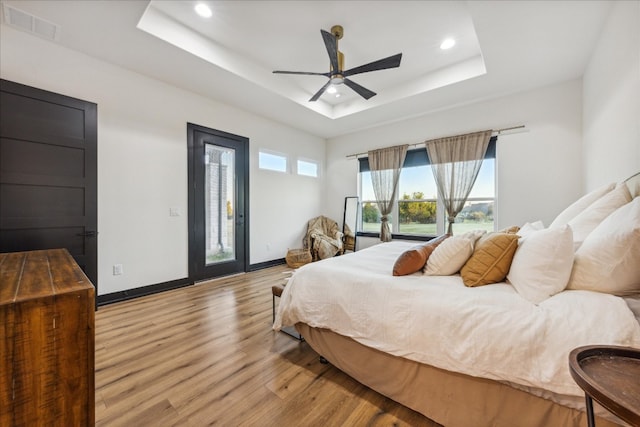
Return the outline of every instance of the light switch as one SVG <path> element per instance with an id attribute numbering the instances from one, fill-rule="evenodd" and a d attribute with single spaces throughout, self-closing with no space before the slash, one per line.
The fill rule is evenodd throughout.
<path id="1" fill-rule="evenodd" d="M 121 264 L 116 264 L 114 265 L 113 266 L 113 275 L 122 275 L 123 273 L 123 265 Z"/>
<path id="2" fill-rule="evenodd" d="M 175 217 L 180 216 L 180 209 L 177 207 L 171 207 L 170 210 L 170 215 L 171 217 Z"/>

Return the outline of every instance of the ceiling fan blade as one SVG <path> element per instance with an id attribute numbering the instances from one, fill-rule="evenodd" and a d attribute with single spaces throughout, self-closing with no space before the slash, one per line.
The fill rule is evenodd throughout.
<path id="1" fill-rule="evenodd" d="M 313 97 L 308 101 L 312 102 L 317 101 L 317 100 L 325 91 L 331 83 L 331 80 L 329 80 L 317 93 L 313 95 Z"/>
<path id="2" fill-rule="evenodd" d="M 320 30 L 328 53 L 332 69 L 335 72 L 339 71 L 339 69 L 337 43 L 336 37 L 332 34 L 324 30 Z"/>
<path id="3" fill-rule="evenodd" d="M 367 100 L 376 95 L 376 93 L 370 90 L 365 88 L 349 79 L 345 78 L 343 83 L 352 89 L 361 96 Z"/>
<path id="4" fill-rule="evenodd" d="M 273 73 L 280 74 L 284 74 L 303 75 L 318 75 L 328 77 L 330 77 L 330 73 L 326 73 L 308 72 L 288 71 L 273 71 Z"/>
<path id="5" fill-rule="evenodd" d="M 345 77 L 357 74 L 373 71 L 386 69 L 399 67 L 402 57 L 402 53 L 401 53 L 379 60 L 357 67 L 347 70 L 342 73 Z"/>

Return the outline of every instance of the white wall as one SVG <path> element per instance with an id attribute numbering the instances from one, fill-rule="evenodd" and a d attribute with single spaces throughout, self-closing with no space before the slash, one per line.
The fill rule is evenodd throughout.
<path id="1" fill-rule="evenodd" d="M 584 182 L 585 190 L 590 190 L 605 182 L 618 181 L 640 171 L 640 1 L 618 1 L 613 7 L 584 74 L 583 101 L 584 166 L 585 170 Z"/>
<path id="2" fill-rule="evenodd" d="M 97 103 L 98 107 L 98 242 L 99 294 L 104 294 L 183 278 L 188 276 L 187 229 L 187 158 L 186 123 L 190 122 L 250 138 L 250 262 L 254 264 L 284 257 L 288 248 L 300 247 L 306 221 L 320 212 L 323 180 L 262 171 L 257 168 L 258 148 L 264 148 L 289 154 L 293 162 L 299 155 L 325 162 L 325 140 L 289 127 L 225 105 L 12 29 L 3 25 L 1 31 L 0 76 L 5 79 Z M 123 264 L 124 275 L 112 276 L 112 264 Z M 183 214 L 178 217 L 169 217 L 169 207 L 178 207 Z"/>
<path id="3" fill-rule="evenodd" d="M 314 136 L 123 69 L 1 25 L 0 74 L 2 78 L 98 103 L 99 241 L 99 294 L 104 294 L 187 277 L 187 183 L 186 122 L 190 122 L 250 138 L 250 234 L 251 238 L 250 263 L 256 263 L 284 257 L 287 248 L 300 247 L 306 221 L 321 212 L 341 222 L 344 197 L 356 194 L 357 161 L 345 159 L 346 155 L 372 149 L 483 129 L 526 124 L 527 132 L 503 136 L 498 142 L 496 227 L 501 227 L 541 219 L 548 224 L 561 209 L 584 192 L 604 182 L 618 180 L 640 170 L 640 4 L 636 2 L 616 2 L 582 79 L 427 115 L 325 141 Z M 292 163 L 300 156 L 324 162 L 321 179 L 258 170 L 257 155 L 259 147 L 290 154 Z M 111 265 L 123 263 L 125 275 L 111 276 Z M 184 215 L 169 218 L 169 207 L 179 207 Z"/>
<path id="4" fill-rule="evenodd" d="M 548 225 L 561 210 L 580 196 L 582 191 L 581 146 L 581 99 L 582 85 L 580 79 L 532 91 L 515 94 L 450 110 L 427 115 L 331 139 L 327 143 L 327 180 L 325 201 L 329 215 L 341 215 L 343 197 L 357 193 L 356 179 L 358 167 L 356 159 L 346 160 L 346 155 L 399 144 L 414 144 L 433 138 L 486 129 L 495 129 L 525 124 L 527 132 L 500 136 L 497 145 L 497 194 L 496 219 L 498 228 L 514 225 L 522 225 L 525 221 L 541 220 Z M 364 239 L 360 239 L 364 246 L 371 243 Z"/>

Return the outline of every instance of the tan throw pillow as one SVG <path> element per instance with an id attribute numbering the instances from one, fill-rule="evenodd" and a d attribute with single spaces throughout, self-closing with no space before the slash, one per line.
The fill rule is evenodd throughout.
<path id="1" fill-rule="evenodd" d="M 464 284 L 469 287 L 475 287 L 503 281 L 509 271 L 513 257 L 518 246 L 518 242 L 519 236 L 511 233 L 498 233 L 488 234 L 480 238 L 472 255 L 462 268 L 461 273 Z"/>
<path id="2" fill-rule="evenodd" d="M 395 262 L 393 268 L 393 276 L 402 276 L 412 274 L 422 269 L 425 265 L 429 257 L 436 247 L 446 239 L 450 235 L 446 234 L 429 241 L 424 244 L 418 245 L 402 253 Z"/>
<path id="3" fill-rule="evenodd" d="M 506 233 L 513 234 L 517 234 L 520 229 L 520 227 L 515 225 L 508 227 L 498 231 L 500 233 Z"/>

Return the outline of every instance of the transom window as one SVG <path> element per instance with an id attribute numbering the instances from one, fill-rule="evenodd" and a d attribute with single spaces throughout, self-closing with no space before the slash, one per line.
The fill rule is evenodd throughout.
<path id="1" fill-rule="evenodd" d="M 318 177 L 318 164 L 316 161 L 303 159 L 298 159 L 297 164 L 297 171 L 298 175 L 302 175 L 312 177 Z"/>
<path id="2" fill-rule="evenodd" d="M 260 169 L 275 171 L 280 172 L 287 172 L 288 168 L 287 161 L 287 156 L 283 154 L 261 150 L 259 152 L 259 160 L 258 164 Z"/>

